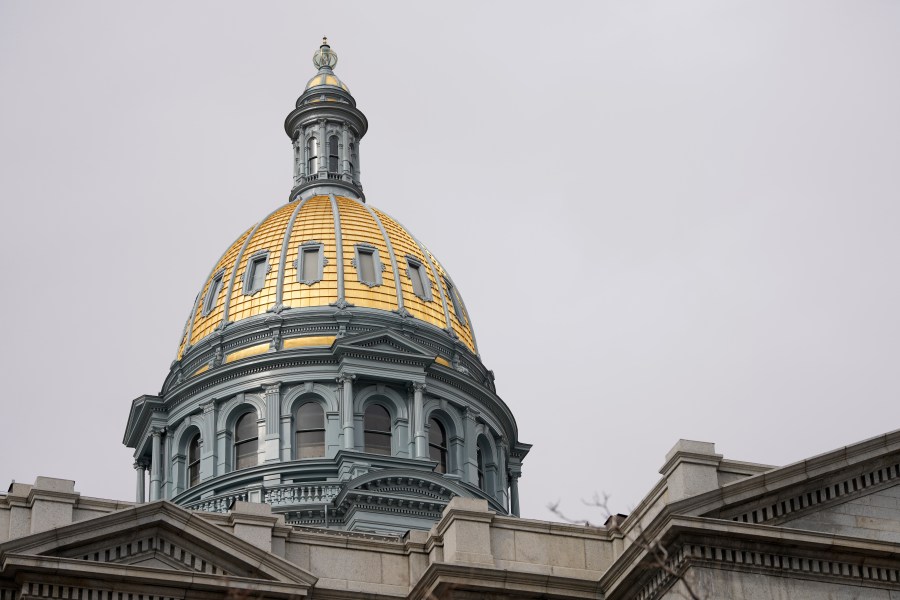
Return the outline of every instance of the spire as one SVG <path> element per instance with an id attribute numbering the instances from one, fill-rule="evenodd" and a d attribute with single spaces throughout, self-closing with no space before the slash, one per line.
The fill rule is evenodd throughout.
<path id="1" fill-rule="evenodd" d="M 312 60 L 317 72 L 307 83 L 293 110 L 286 118 L 285 131 L 292 141 L 294 152 L 294 184 L 289 199 L 331 193 L 364 199 L 360 179 L 359 156 L 359 142 L 366 132 L 368 125 L 366 117 L 356 106 L 356 102 L 348 88 L 333 71 L 338 62 L 338 56 L 331 48 L 325 36 Z"/>

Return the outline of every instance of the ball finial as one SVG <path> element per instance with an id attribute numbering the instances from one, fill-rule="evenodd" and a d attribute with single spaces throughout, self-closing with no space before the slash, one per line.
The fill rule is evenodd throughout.
<path id="1" fill-rule="evenodd" d="M 331 50 L 326 37 L 323 36 L 322 43 L 319 49 L 314 53 L 313 60 L 314 65 L 319 69 L 326 68 L 331 69 L 335 67 L 338 61 L 337 54 Z"/>

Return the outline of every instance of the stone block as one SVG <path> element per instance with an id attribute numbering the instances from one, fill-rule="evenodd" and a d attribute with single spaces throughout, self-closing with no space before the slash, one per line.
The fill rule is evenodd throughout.
<path id="1" fill-rule="evenodd" d="M 380 583 L 382 574 L 380 556 L 377 551 L 363 551 L 329 547 L 316 547 L 311 549 L 310 556 L 310 571 L 323 578 L 339 580 L 376 583 Z"/>
<path id="2" fill-rule="evenodd" d="M 383 554 L 381 558 L 381 566 L 382 572 L 381 579 L 382 583 L 408 587 L 410 583 L 409 578 L 409 563 L 407 557 L 402 555 L 387 554 Z"/>
<path id="3" fill-rule="evenodd" d="M 500 560 L 515 560 L 515 534 L 513 530 L 495 528 L 491 528 L 491 552 L 495 559 Z"/>
<path id="4" fill-rule="evenodd" d="M 494 563 L 491 553 L 490 527 L 488 523 L 468 521 L 461 518 L 452 518 L 443 534 L 444 542 L 444 561 L 449 562 L 486 564 Z"/>
<path id="5" fill-rule="evenodd" d="M 607 540 L 591 539 L 584 540 L 585 548 L 585 569 L 604 572 L 613 564 L 615 557 L 613 543 Z"/>
<path id="6" fill-rule="evenodd" d="M 68 480 L 49 477 L 38 476 L 33 487 L 34 490 L 42 490 L 54 492 L 74 494 L 75 492 L 75 482 L 72 480 Z"/>
<path id="7" fill-rule="evenodd" d="M 272 509 L 270 505 L 262 503 L 255 503 L 251 502 L 237 501 L 232 508 L 231 513 L 234 514 L 238 514 L 262 516 L 273 516 Z"/>

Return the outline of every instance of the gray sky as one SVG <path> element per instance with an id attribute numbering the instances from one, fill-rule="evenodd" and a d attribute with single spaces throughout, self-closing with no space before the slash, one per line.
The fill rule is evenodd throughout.
<path id="1" fill-rule="evenodd" d="M 429 3 L 33 2 L 0 2 L 0 195 L 4 284 L 0 296 L 0 367 L 5 390 L 0 423 L 0 485 L 44 475 L 70 478 L 84 495 L 133 499 L 134 473 L 122 436 L 131 399 L 160 389 L 193 299 L 215 260 L 237 235 L 288 198 L 292 154 L 281 123 L 314 70 L 310 58 L 324 34 L 341 57 L 337 70 L 372 125 L 361 147 L 362 177 L 369 202 L 396 217 L 429 246 L 453 275 L 471 312 L 483 360 L 497 375 L 498 390 L 517 416 L 523 441 L 534 443 L 521 484 L 524 517 L 549 518 L 546 502 L 561 499 L 570 512 L 587 516 L 578 499 L 606 490 L 615 511 L 628 512 L 656 480 L 666 452 L 681 437 L 716 442 L 718 451 L 736 459 L 780 465 L 897 428 L 900 342 L 900 3 L 890 1 Z"/>

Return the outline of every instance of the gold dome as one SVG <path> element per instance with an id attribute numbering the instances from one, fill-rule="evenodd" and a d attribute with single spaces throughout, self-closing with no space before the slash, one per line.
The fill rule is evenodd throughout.
<path id="1" fill-rule="evenodd" d="M 281 207 L 241 235 L 224 253 L 204 283 L 185 328 L 178 352 L 180 360 L 187 345 L 195 345 L 223 324 L 265 314 L 279 304 L 288 309 L 328 306 L 339 301 L 339 280 L 337 239 L 341 240 L 344 298 L 349 305 L 391 311 L 407 311 L 412 317 L 441 329 L 452 331 L 473 353 L 477 350 L 469 317 L 458 291 L 437 259 L 401 225 L 385 213 L 356 199 L 338 196 L 319 195 L 306 199 L 298 199 Z M 302 282 L 297 263 L 301 246 L 308 247 L 310 242 L 321 248 L 324 259 L 320 280 L 310 283 Z M 383 269 L 377 285 L 365 283 L 357 272 L 356 258 L 359 246 L 377 251 Z M 244 276 L 251 261 L 265 259 L 267 272 L 260 288 L 248 294 Z M 417 264 L 430 286 L 415 292 L 409 269 L 409 264 Z M 211 296 L 210 285 L 220 280 L 218 293 Z"/>

